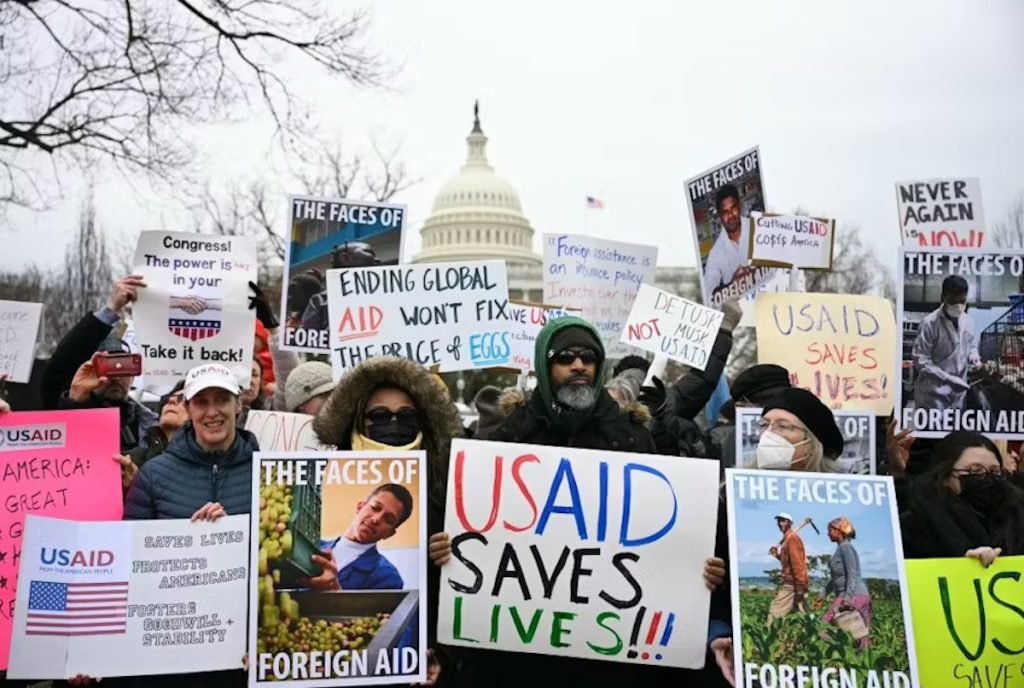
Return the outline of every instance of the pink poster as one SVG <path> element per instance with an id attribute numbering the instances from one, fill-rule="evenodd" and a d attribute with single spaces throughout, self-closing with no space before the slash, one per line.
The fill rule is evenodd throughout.
<path id="1" fill-rule="evenodd" d="M 27 513 L 76 520 L 117 520 L 122 517 L 123 505 L 119 465 L 111 457 L 119 451 L 119 413 L 117 409 L 9 413 L 0 416 L 0 469 L 3 473 L 0 506 L 0 669 L 6 670 L 14 611 L 24 518 Z"/>

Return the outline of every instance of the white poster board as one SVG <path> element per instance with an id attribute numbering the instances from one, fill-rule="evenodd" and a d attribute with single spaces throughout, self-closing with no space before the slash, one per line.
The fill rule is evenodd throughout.
<path id="1" fill-rule="evenodd" d="M 622 342 L 650 352 L 663 355 L 699 370 L 705 369 L 724 316 L 722 312 L 692 302 L 647 284 L 642 284 L 622 333 Z"/>
<path id="2" fill-rule="evenodd" d="M 871 411 L 833 410 L 835 421 L 844 439 L 844 447 L 842 455 L 835 460 L 835 464 L 841 473 L 866 474 L 876 474 L 876 428 L 875 417 Z M 737 467 L 755 467 L 757 446 L 759 438 L 758 426 L 764 409 L 757 407 L 737 407 L 735 422 L 737 428 L 735 454 Z"/>
<path id="3" fill-rule="evenodd" d="M 835 232 L 835 220 L 802 216 L 752 213 L 750 219 L 750 255 L 753 264 L 807 269 L 830 270 L 832 266 Z"/>
<path id="4" fill-rule="evenodd" d="M 16 301 L 0 300 L 0 374 L 6 374 L 7 381 L 18 383 L 25 383 L 29 382 L 34 361 L 34 354 L 42 310 L 42 304 Z"/>
<path id="5" fill-rule="evenodd" d="M 455 439 L 452 445 L 444 529 L 451 536 L 452 558 L 441 570 L 437 641 L 461 646 L 646 665 L 698 668 L 705 662 L 710 597 L 702 578 L 704 560 L 714 553 L 718 502 L 718 461 L 552 447 Z M 539 624 L 545 632 L 530 633 Z"/>
<path id="6" fill-rule="evenodd" d="M 374 356 L 388 355 L 406 358 L 429 368 L 436 366 L 443 372 L 491 367 L 508 367 L 511 351 L 506 312 L 509 306 L 505 261 L 492 260 L 329 270 L 326 277 L 329 307 L 331 361 L 335 377 L 340 377 L 344 371 Z"/>
<path id="7" fill-rule="evenodd" d="M 656 279 L 658 248 L 651 246 L 604 240 L 581 235 L 559 234 L 544 234 L 543 246 L 544 303 L 581 310 L 580 316 L 594 326 L 603 340 L 607 359 L 618 358 L 636 352 L 619 340 L 641 283 L 654 283 Z"/>
<path id="8" fill-rule="evenodd" d="M 241 388 L 247 388 L 250 384 L 255 327 L 255 311 L 249 308 L 250 282 L 257 279 L 255 242 L 249 237 L 204 235 L 192 233 L 148 231 L 140 234 L 134 261 L 134 272 L 143 276 L 148 287 L 138 289 L 138 299 L 133 309 L 136 336 L 143 354 L 144 379 L 148 389 L 164 389 L 184 378 L 189 369 L 204 363 L 217 362 L 226 366 L 236 374 Z"/>
<path id="9" fill-rule="evenodd" d="M 312 426 L 315 416 L 305 414 L 274 411 L 250 410 L 246 418 L 245 429 L 253 433 L 257 440 L 258 445 L 262 451 L 291 451 L 331 449 L 331 447 L 320 443 Z"/>
<path id="10" fill-rule="evenodd" d="M 507 311 L 507 318 L 511 346 L 510 365 L 526 373 L 534 372 L 536 338 L 549 320 L 570 315 L 579 315 L 579 310 L 559 307 L 549 307 L 541 305 L 511 303 Z"/>
<path id="11" fill-rule="evenodd" d="M 900 182 L 896 183 L 897 206 L 903 247 L 978 248 L 985 246 L 985 225 L 980 183 L 979 178 L 939 178 L 934 179 Z"/>
<path id="12" fill-rule="evenodd" d="M 226 516 L 214 523 L 179 520 L 80 522 L 28 515 L 26 519 L 8 678 L 33 679 L 59 679 L 79 674 L 102 677 L 163 674 L 241 669 L 246 643 L 249 515 Z"/>

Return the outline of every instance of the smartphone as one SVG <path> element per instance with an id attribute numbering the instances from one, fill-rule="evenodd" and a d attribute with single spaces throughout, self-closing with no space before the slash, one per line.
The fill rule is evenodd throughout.
<path id="1" fill-rule="evenodd" d="M 142 371 L 142 355 L 137 353 L 97 353 L 95 360 L 95 365 L 98 376 L 105 377 L 139 376 Z"/>

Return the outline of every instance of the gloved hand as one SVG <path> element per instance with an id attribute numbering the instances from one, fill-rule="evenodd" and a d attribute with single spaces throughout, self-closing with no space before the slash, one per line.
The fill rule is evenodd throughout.
<path id="1" fill-rule="evenodd" d="M 722 311 L 724 315 L 720 329 L 732 334 L 742 317 L 742 309 L 737 299 L 730 299 L 722 303 Z"/>
<path id="2" fill-rule="evenodd" d="M 652 378 L 653 385 L 642 386 L 638 397 L 638 401 L 645 405 L 656 418 L 664 413 L 666 409 L 667 394 L 664 383 L 656 376 Z"/>
<path id="3" fill-rule="evenodd" d="M 256 316 L 269 331 L 279 326 L 279 322 L 266 297 L 258 286 L 254 282 L 250 281 L 248 286 L 253 290 L 253 295 L 249 297 L 249 309 L 256 309 Z"/>

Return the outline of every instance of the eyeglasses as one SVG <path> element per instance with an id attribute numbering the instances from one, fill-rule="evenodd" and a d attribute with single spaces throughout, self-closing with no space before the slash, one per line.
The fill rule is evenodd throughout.
<path id="1" fill-rule="evenodd" d="M 799 426 L 793 425 L 784 421 L 770 421 L 763 418 L 758 424 L 757 428 L 759 433 L 763 433 L 769 430 L 771 430 L 779 434 L 789 434 L 797 432 L 808 433 L 807 429 Z"/>
<path id="2" fill-rule="evenodd" d="M 371 425 L 381 425 L 386 424 L 394 420 L 400 425 L 409 426 L 418 426 L 420 415 L 417 409 L 406 407 L 394 412 L 385 407 L 376 407 L 364 413 L 364 417 Z"/>
<path id="3" fill-rule="evenodd" d="M 597 364 L 599 358 L 598 353 L 591 349 L 584 349 L 577 351 L 567 349 L 555 353 L 551 358 L 552 361 L 560 365 L 570 365 L 578 359 L 585 365 Z"/>
<path id="4" fill-rule="evenodd" d="M 970 475 L 983 475 L 987 474 L 999 477 L 1003 477 L 1003 472 L 1002 468 L 998 466 L 986 468 L 980 465 L 973 465 L 966 469 L 953 469 L 952 473 L 957 476 Z"/>
<path id="5" fill-rule="evenodd" d="M 183 403 L 184 399 L 183 393 L 179 392 L 177 393 L 169 394 L 162 398 L 162 402 L 161 406 L 173 403 L 174 404 L 179 404 Z"/>

